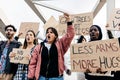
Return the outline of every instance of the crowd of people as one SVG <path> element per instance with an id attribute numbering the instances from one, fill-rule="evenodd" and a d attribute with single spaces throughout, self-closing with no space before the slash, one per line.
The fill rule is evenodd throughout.
<path id="1" fill-rule="evenodd" d="M 37 41 L 35 33 L 33 30 L 29 30 L 27 31 L 25 37 L 24 42 L 22 45 L 18 40 L 20 35 L 22 35 L 21 32 L 18 36 L 14 37 L 15 34 L 17 30 L 16 29 L 13 25 L 9 25 L 5 26 L 5 32 L 7 40 L 5 41 L 0 41 L 0 80 L 64 80 L 63 73 L 65 71 L 64 56 L 67 51 L 68 50 L 75 35 L 74 25 L 73 27 L 72 22 L 70 19 L 70 18 L 69 14 L 65 13 L 64 12 L 64 16 L 66 20 L 67 24 L 67 30 L 65 35 L 60 38 L 58 38 L 58 33 L 56 29 L 52 27 L 47 28 L 46 33 L 46 38 L 43 42 L 39 43 L 38 44 L 38 39 Z M 103 76 L 88 74 L 92 72 L 88 69 L 87 68 L 86 72 L 81 72 L 80 79 L 78 80 L 119 80 L 120 78 L 120 71 L 112 71 L 111 74 L 115 75 L 113 76 Z M 13 52 L 13 48 L 24 49 L 28 49 L 30 50 L 30 54 L 28 54 L 25 58 L 29 60 L 29 64 L 15 63 L 10 62 L 11 58 L 15 57 L 17 53 Z M 89 32 L 90 38 L 89 42 L 93 41 L 102 40 L 102 35 L 103 37 L 102 31 L 100 26 L 96 25 L 92 25 L 90 28 Z M 77 43 L 80 43 L 87 42 L 87 41 L 83 35 L 81 35 L 78 40 Z M 97 71 L 96 73 L 102 74 L 106 74 L 106 72 L 102 72 L 100 68 L 95 71 Z M 107 31 L 110 39 L 114 38 L 111 32 L 112 31 Z M 68 68 L 67 73 L 70 74 L 71 74 L 71 72 Z"/>

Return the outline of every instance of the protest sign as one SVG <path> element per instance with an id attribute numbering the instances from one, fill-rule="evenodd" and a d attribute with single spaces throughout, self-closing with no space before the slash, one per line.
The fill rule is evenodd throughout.
<path id="1" fill-rule="evenodd" d="M 14 48 L 12 52 L 16 53 L 15 54 L 15 57 L 12 57 L 10 60 L 10 62 L 15 63 L 28 64 L 29 64 L 28 54 L 29 55 L 30 55 L 30 51 L 32 50 L 26 49 L 18 49 Z"/>
<path id="2" fill-rule="evenodd" d="M 120 70 L 120 54 L 118 53 L 115 54 L 111 53 L 107 53 L 103 54 L 82 54 L 74 56 L 72 56 L 72 63 L 71 61 L 72 67 L 72 71 L 81 72 L 86 72 L 86 69 L 88 69 L 93 72 L 97 72 L 95 71 L 99 68 L 101 68 L 102 71 L 109 71 Z"/>
<path id="3" fill-rule="evenodd" d="M 70 48 L 71 57 L 71 61 L 72 71 L 83 71 L 83 73 L 86 69 L 90 68 L 89 69 L 94 72 L 97 68 L 102 68 L 103 71 L 116 69 L 117 70 L 119 69 L 120 71 L 120 68 L 119 67 L 115 68 L 117 67 L 114 68 L 114 66 L 109 68 L 110 67 L 104 67 L 107 66 L 107 62 L 110 66 L 113 64 L 120 64 L 119 62 L 119 58 L 120 54 L 119 53 L 120 51 L 119 46 L 119 42 L 117 38 L 115 39 L 104 40 L 89 42 L 76 44 L 72 44 Z M 113 57 L 115 61 L 111 63 L 111 62 L 113 59 Z M 103 62 L 103 66 L 101 66 L 102 61 L 101 63 L 102 60 Z M 106 63 L 104 62 L 106 59 Z"/>
<path id="4" fill-rule="evenodd" d="M 19 37 L 21 38 L 25 38 L 25 35 L 28 30 L 32 30 L 36 33 L 35 34 L 38 32 L 39 28 L 39 23 L 37 22 L 22 22 L 20 26 L 19 32 L 20 32 L 24 33 Z"/>
<path id="5" fill-rule="evenodd" d="M 88 35 L 89 33 L 89 29 L 90 27 L 93 23 L 93 13 L 85 13 L 81 14 L 78 14 L 70 15 L 71 20 L 73 23 L 73 25 L 75 28 L 76 35 Z M 66 33 L 66 30 L 67 26 L 66 21 L 64 17 L 65 16 L 60 16 L 59 19 L 59 26 L 58 31 L 59 35 L 62 35 Z"/>
<path id="6" fill-rule="evenodd" d="M 118 9 L 114 9 L 112 13 L 108 22 L 109 26 L 105 27 L 109 30 L 120 30 L 120 8 L 116 8 Z"/>
<path id="7" fill-rule="evenodd" d="M 43 28 L 46 30 L 48 27 L 53 27 L 57 29 L 56 27 L 58 24 L 58 23 L 54 17 L 52 15 L 50 18 L 45 24 Z"/>
<path id="8" fill-rule="evenodd" d="M 5 37 L 5 31 L 4 28 L 5 30 L 5 25 L 1 19 L 0 20 L 0 31 Z"/>

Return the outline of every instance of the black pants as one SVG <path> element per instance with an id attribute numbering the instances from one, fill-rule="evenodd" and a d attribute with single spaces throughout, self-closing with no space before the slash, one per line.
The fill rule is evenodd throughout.
<path id="1" fill-rule="evenodd" d="M 90 75 L 86 73 L 85 72 L 85 76 L 87 80 L 114 80 L 114 77 L 108 76 L 100 76 Z M 120 80 L 120 78 L 118 79 Z"/>
<path id="2" fill-rule="evenodd" d="M 114 80 L 120 80 L 120 71 L 116 71 L 115 73 L 114 71 Z"/>

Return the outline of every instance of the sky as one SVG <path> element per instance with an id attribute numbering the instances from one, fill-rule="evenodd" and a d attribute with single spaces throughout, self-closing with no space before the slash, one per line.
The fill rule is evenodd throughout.
<path id="1" fill-rule="evenodd" d="M 31 9 L 26 3 L 24 0 L 0 0 L 0 9 L 2 9 L 8 19 L 10 23 L 11 24 L 15 25 L 15 26 L 18 30 L 21 23 L 22 22 L 40 22 L 40 28 L 39 30 L 43 31 L 43 25 L 44 25 L 43 23 Z M 68 11 L 71 14 L 77 14 L 89 12 L 93 10 L 98 0 L 47 0 L 43 1 L 43 0 L 41 2 L 60 8 L 60 9 Z M 93 22 L 93 24 L 97 24 L 101 26 L 102 26 L 102 27 L 104 31 L 104 27 L 106 24 L 106 3 L 104 6 L 97 15 L 94 19 Z M 56 11 L 43 7 L 36 5 L 37 8 L 42 11 L 42 13 L 47 21 L 51 16 L 54 16 L 57 21 L 60 14 L 61 15 L 63 14 L 61 13 Z M 120 5 L 117 3 L 120 3 L 120 0 L 116 0 L 116 6 L 114 7 L 119 8 L 120 8 Z M 37 1 L 38 4 L 41 1 Z M 104 19 L 103 17 L 104 15 Z"/>

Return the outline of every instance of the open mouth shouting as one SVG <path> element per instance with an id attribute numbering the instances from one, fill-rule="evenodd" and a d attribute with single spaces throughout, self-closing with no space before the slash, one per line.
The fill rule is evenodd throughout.
<path id="1" fill-rule="evenodd" d="M 25 39 L 28 41 L 30 41 L 30 38 Z"/>
<path id="2" fill-rule="evenodd" d="M 55 36 L 53 35 L 47 35 L 47 42 L 49 43 L 53 43 L 55 39 Z"/>
<path id="3" fill-rule="evenodd" d="M 50 39 L 50 35 L 48 35 L 48 39 Z"/>

